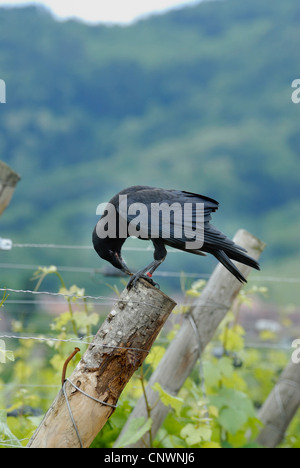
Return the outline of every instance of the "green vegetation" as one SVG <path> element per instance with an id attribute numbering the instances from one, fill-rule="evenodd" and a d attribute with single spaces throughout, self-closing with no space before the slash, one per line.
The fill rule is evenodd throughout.
<path id="1" fill-rule="evenodd" d="M 133 443 L 148 432 L 152 447 L 201 448 L 257 448 L 256 438 L 262 426 L 258 418 L 257 411 L 266 399 L 279 375 L 290 359 L 290 351 L 263 347 L 269 343 L 279 343 L 277 333 L 262 331 L 256 345 L 247 346 L 245 340 L 245 330 L 240 322 L 240 307 L 243 303 L 252 304 L 253 295 L 265 294 L 266 287 L 255 287 L 246 293 L 242 291 L 234 306 L 223 321 L 199 362 L 176 397 L 167 393 L 158 383 L 154 387 L 158 397 L 171 410 L 155 437 L 151 431 L 152 423 L 151 408 L 148 408 L 148 419 L 140 418 L 134 419 L 119 442 L 120 447 Z M 90 339 L 90 334 L 99 328 L 101 317 L 83 300 L 84 290 L 74 285 L 67 289 L 61 275 L 55 267 L 38 269 L 35 276 L 38 288 L 48 275 L 54 276 L 59 285 L 59 292 L 66 295 L 65 309 L 54 317 L 43 312 L 43 329 L 37 320 L 24 321 L 14 320 L 11 325 L 14 334 L 21 337 L 34 337 L 29 339 L 0 340 L 0 448 L 19 445 L 25 446 L 58 392 L 64 363 L 76 345 L 80 347 L 80 352 L 68 365 L 68 376 L 81 357 Z M 121 395 L 117 409 L 92 444 L 92 448 L 113 447 L 130 413 L 141 396 L 147 399 L 146 384 L 179 328 L 182 315 L 187 312 L 186 306 L 177 306 L 168 330 L 162 331 L 140 370 L 132 378 Z M 295 417 L 280 446 L 286 448 L 300 448 L 300 430 L 299 419 Z M 196 281 L 186 292 L 186 296 L 193 298 L 200 295 L 205 281 Z M 51 333 L 51 340 L 45 338 Z"/>

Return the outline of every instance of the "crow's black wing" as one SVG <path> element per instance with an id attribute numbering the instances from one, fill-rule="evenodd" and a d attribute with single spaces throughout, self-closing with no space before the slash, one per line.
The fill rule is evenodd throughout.
<path id="1" fill-rule="evenodd" d="M 128 189 L 121 192 L 121 196 L 117 205 L 117 209 L 121 217 L 129 223 L 133 229 L 138 228 L 140 237 L 149 239 L 154 238 L 162 238 L 175 247 L 182 249 L 186 243 L 195 237 L 195 232 L 197 232 L 199 238 L 201 228 L 205 237 L 205 232 L 211 218 L 211 213 L 218 209 L 218 202 L 208 197 L 189 192 L 137 186 Z"/>
<path id="2" fill-rule="evenodd" d="M 214 250 L 235 251 L 237 249 L 241 251 L 246 252 L 244 248 L 236 244 L 224 234 L 213 226 L 211 223 L 206 226 L 204 237 L 204 246 L 203 250 L 210 252 Z"/>

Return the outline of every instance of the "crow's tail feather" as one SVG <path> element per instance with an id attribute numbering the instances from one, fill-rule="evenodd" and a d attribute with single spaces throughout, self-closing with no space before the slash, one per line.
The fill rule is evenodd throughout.
<path id="1" fill-rule="evenodd" d="M 251 267 L 257 270 L 261 270 L 258 262 L 254 259 L 245 253 L 237 249 L 224 249 L 224 251 L 229 258 Z"/>
<path id="2" fill-rule="evenodd" d="M 238 269 L 233 263 L 230 259 L 230 258 L 247 265 L 259 270 L 259 264 L 253 259 L 247 255 L 242 252 L 229 250 L 226 253 L 222 250 L 217 250 L 212 252 L 215 257 L 242 283 L 248 282 Z"/>

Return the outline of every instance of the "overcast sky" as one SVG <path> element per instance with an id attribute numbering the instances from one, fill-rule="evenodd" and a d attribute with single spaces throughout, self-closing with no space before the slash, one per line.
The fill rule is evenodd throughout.
<path id="1" fill-rule="evenodd" d="M 42 4 L 51 9 L 54 14 L 60 18 L 77 17 L 89 22 L 102 22 L 125 23 L 129 23 L 144 15 L 154 12 L 161 12 L 169 9 L 192 4 L 197 3 L 202 0 L 72 0 L 43 0 L 39 1 L 13 0 L 0 1 L 0 6 L 9 5 Z"/>

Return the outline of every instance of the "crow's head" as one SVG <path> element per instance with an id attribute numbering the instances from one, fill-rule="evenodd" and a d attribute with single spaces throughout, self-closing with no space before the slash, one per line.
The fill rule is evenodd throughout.
<path id="1" fill-rule="evenodd" d="M 102 239 L 97 235 L 96 228 L 93 233 L 93 244 L 96 251 L 101 258 L 107 261 L 112 264 L 115 268 L 119 269 L 128 275 L 132 274 L 128 268 L 121 255 L 120 251 L 122 244 L 119 239 L 110 239 L 108 238 Z"/>
<path id="2" fill-rule="evenodd" d="M 129 275 L 131 275 L 131 273 L 119 252 L 111 250 L 107 249 L 109 250 L 103 250 L 100 255 L 100 253 L 98 252 L 101 258 L 102 258 L 110 263 L 116 268 L 121 270 L 125 273 Z"/>

